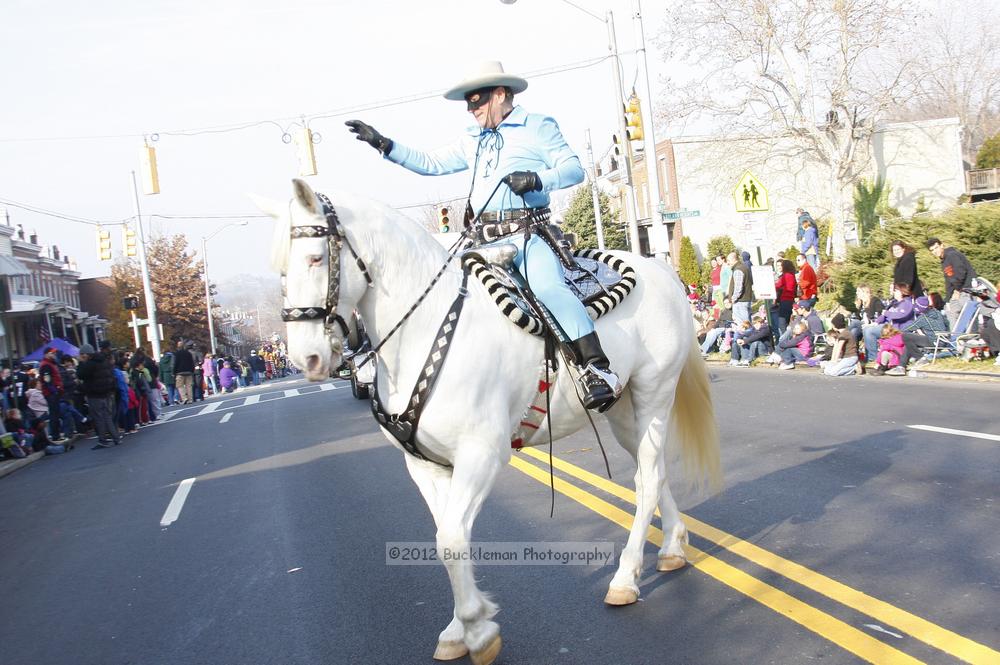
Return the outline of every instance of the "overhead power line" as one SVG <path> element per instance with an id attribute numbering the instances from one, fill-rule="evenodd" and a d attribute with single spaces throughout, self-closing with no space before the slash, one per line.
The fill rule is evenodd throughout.
<path id="1" fill-rule="evenodd" d="M 166 136 L 195 136 L 205 134 L 215 134 L 241 131 L 268 124 L 273 124 L 285 133 L 292 124 L 343 116 L 351 114 L 396 106 L 439 97 L 446 91 L 442 89 L 395 98 L 324 111 L 317 113 L 247 121 L 192 128 L 185 128 L 154 132 L 113 134 L 39 137 L 0 137 L 0 143 L 126 139 Z M 594 66 L 604 62 L 612 56 L 606 55 L 579 61 L 524 73 L 523 77 L 528 79 L 544 77 Z"/>

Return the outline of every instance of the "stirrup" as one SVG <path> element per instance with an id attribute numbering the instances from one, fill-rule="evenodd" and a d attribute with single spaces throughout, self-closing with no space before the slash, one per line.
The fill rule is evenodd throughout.
<path id="1" fill-rule="evenodd" d="M 603 413 L 612 407 L 621 396 L 623 388 L 621 383 L 616 374 L 608 370 L 604 370 L 591 363 L 583 370 L 580 376 L 580 383 L 584 390 L 583 406 L 588 409 L 596 409 L 599 413 Z"/>

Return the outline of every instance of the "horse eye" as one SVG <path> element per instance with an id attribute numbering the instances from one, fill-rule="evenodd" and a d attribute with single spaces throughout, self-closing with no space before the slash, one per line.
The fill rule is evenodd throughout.
<path id="1" fill-rule="evenodd" d="M 310 267 L 316 267 L 321 265 L 323 261 L 323 255 L 312 255 L 308 257 L 308 263 Z"/>

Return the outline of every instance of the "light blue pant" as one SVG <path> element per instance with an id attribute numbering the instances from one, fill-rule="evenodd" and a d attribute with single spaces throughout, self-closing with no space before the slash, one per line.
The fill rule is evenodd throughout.
<path id="1" fill-rule="evenodd" d="M 584 306 L 565 283 L 562 265 L 549 246 L 539 237 L 532 235 L 525 246 L 524 236 L 519 235 L 494 244 L 514 244 L 518 249 L 518 253 L 514 260 L 515 265 L 526 280 L 535 296 L 546 306 L 570 340 L 576 340 L 594 332 L 594 324 L 588 315 Z"/>
<path id="2" fill-rule="evenodd" d="M 714 328 L 707 331 L 704 343 L 701 346 L 701 352 L 706 354 L 711 352 L 715 347 L 719 338 L 723 337 L 727 330 L 726 328 Z"/>
<path id="3" fill-rule="evenodd" d="M 819 267 L 819 262 L 818 253 L 816 254 L 806 254 L 806 261 L 814 270 L 818 271 Z"/>
<path id="4" fill-rule="evenodd" d="M 751 304 L 748 302 L 735 302 L 732 307 L 733 321 L 738 325 L 744 321 L 750 321 L 751 311 Z"/>
<path id="5" fill-rule="evenodd" d="M 858 356 L 852 356 L 843 358 L 836 362 L 828 362 L 823 369 L 824 374 L 831 376 L 847 376 L 855 373 L 855 369 L 858 363 Z"/>
<path id="6" fill-rule="evenodd" d="M 878 342 L 885 324 L 869 324 L 862 327 L 862 333 L 866 355 L 867 362 L 871 363 L 876 361 L 878 346 Z"/>

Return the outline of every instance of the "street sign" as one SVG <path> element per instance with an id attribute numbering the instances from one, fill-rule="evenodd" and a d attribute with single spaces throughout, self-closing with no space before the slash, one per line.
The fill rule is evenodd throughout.
<path id="1" fill-rule="evenodd" d="M 678 210 L 680 211 L 661 212 L 662 219 L 667 220 L 674 219 L 678 219 L 690 217 L 700 217 L 700 210 Z"/>
<path id="2" fill-rule="evenodd" d="M 775 276 L 773 269 L 769 266 L 765 265 L 763 266 L 752 266 L 751 269 L 753 291 L 756 298 L 772 300 L 776 299 Z"/>
<path id="3" fill-rule="evenodd" d="M 131 328 L 135 328 L 137 326 L 145 326 L 149 324 L 149 320 L 147 319 L 135 318 L 134 322 L 130 322 L 126 325 Z"/>
<path id="4" fill-rule="evenodd" d="M 758 179 L 748 169 L 739 180 L 733 191 L 733 196 L 737 212 L 763 212 L 770 209 L 767 191 Z"/>

